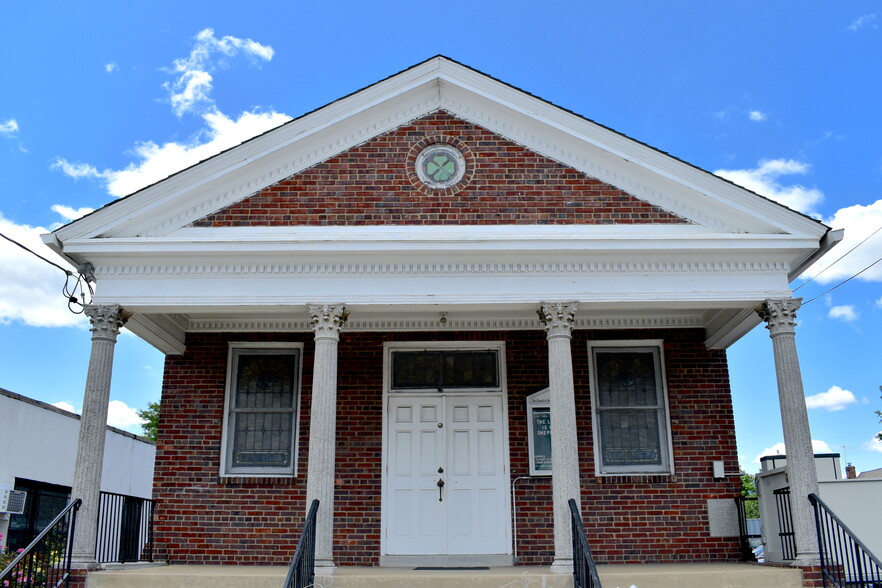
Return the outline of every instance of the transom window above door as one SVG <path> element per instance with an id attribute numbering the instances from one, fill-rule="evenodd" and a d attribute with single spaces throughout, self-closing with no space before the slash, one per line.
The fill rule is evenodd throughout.
<path id="1" fill-rule="evenodd" d="M 447 390 L 462 391 L 470 389 L 491 390 L 500 388 L 499 352 L 495 349 L 467 350 L 431 350 L 422 349 L 418 350 L 393 350 L 391 356 L 391 389 L 395 391 L 424 391 L 438 392 Z"/>

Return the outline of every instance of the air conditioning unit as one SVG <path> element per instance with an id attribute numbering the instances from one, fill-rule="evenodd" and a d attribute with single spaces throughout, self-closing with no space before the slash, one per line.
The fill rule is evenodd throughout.
<path id="1" fill-rule="evenodd" d="M 0 513 L 23 514 L 26 502 L 27 492 L 5 489 L 0 489 Z"/>

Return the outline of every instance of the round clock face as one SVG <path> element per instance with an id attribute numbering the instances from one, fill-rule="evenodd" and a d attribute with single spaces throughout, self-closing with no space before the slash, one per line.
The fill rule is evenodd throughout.
<path id="1" fill-rule="evenodd" d="M 431 188 L 447 188 L 455 185 L 461 180 L 465 172 L 465 160 L 461 152 L 455 148 L 448 145 L 430 145 L 423 150 L 417 158 L 416 165 L 417 174 L 421 181 Z"/>

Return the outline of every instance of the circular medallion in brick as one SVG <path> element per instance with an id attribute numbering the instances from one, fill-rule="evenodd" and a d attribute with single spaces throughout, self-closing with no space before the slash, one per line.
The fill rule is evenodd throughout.
<path id="1" fill-rule="evenodd" d="M 408 175 L 411 182 L 417 189 L 431 194 L 448 195 L 454 194 L 468 185 L 472 175 L 471 164 L 471 154 L 462 142 L 452 137 L 436 136 L 426 138 L 414 145 L 408 155 Z"/>
<path id="2" fill-rule="evenodd" d="M 417 156 L 416 167 L 417 174 L 421 181 L 432 188 L 447 188 L 453 186 L 461 180 L 465 172 L 465 160 L 462 154 L 456 149 L 448 145 L 435 144 L 426 148 Z"/>

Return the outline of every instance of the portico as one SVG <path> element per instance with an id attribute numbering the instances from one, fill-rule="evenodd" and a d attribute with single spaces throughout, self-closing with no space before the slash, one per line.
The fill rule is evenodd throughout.
<path id="1" fill-rule="evenodd" d="M 773 341 L 789 463 L 811 449 L 793 328 L 797 306 L 789 284 L 842 237 L 818 222 L 444 58 L 435 58 L 226 152 L 45 236 L 48 245 L 77 264 L 92 263 L 99 286 L 93 311 L 97 331 L 83 410 L 98 422 L 107 406 L 113 338 L 122 324 L 167 355 L 162 411 L 175 416 L 160 425 L 158 544 L 170 562 L 228 563 L 234 551 L 274 564 L 290 556 L 285 545 L 310 500 L 319 499 L 316 563 L 327 573 L 342 565 L 390 565 L 423 557 L 440 563 L 511 564 L 516 539 L 524 562 L 567 572 L 572 567 L 567 499 L 582 500 L 587 524 L 600 542 L 602 562 L 676 561 L 678 540 L 709 561 L 727 561 L 738 553 L 734 537 L 707 525 L 738 493 L 738 476 L 715 479 L 701 448 L 716 443 L 729 471 L 738 467 L 724 350 L 765 320 Z M 549 389 L 552 477 L 529 476 L 526 397 Z M 101 449 L 85 425 L 77 468 L 85 512 L 96 487 L 88 474 Z M 645 550 L 609 526 L 622 512 L 618 500 L 627 500 L 629 533 L 664 524 L 670 540 L 645 539 Z M 812 562 L 810 521 L 797 524 L 798 563 Z M 214 552 L 209 537 L 219 525 L 235 528 L 236 547 Z M 509 488 L 517 476 L 530 488 L 523 503 L 514 503 Z M 693 419 L 713 404 L 714 422 L 694 431 Z M 677 505 L 656 504 L 657 489 L 680 496 Z M 794 492 L 808 493 L 816 482 L 795 476 Z M 87 564 L 90 537 L 76 549 Z"/>

